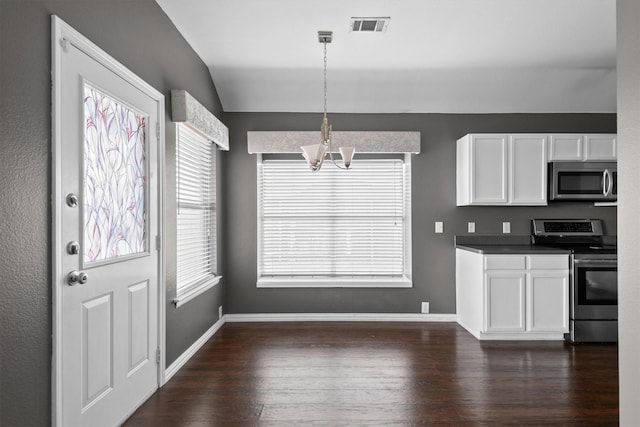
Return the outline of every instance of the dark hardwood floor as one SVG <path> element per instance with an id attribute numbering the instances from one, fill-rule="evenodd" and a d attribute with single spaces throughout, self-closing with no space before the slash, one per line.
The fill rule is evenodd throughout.
<path id="1" fill-rule="evenodd" d="M 125 426 L 264 426 L 441 425 L 532 425 L 577 426 L 618 425 L 618 395 L 617 346 L 613 344 L 566 344 L 562 342 L 480 342 L 455 323 L 315 323 L 228 323 L 161 389 L 130 417 Z"/>

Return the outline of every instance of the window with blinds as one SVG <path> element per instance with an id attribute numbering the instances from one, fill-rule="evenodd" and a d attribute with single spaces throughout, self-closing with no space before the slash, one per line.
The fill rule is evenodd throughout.
<path id="1" fill-rule="evenodd" d="M 216 169 L 216 149 L 214 144 L 187 126 L 180 123 L 177 127 L 177 272 L 177 300 L 210 285 L 216 278 L 217 261 L 216 246 Z"/>
<path id="2" fill-rule="evenodd" d="M 304 160 L 265 159 L 258 163 L 259 194 L 258 271 L 258 286 L 361 286 L 365 287 L 386 286 L 411 287 L 410 212 L 410 154 L 403 158 L 380 159 L 358 159 L 349 171 L 341 170 L 326 161 L 321 170 L 315 173 L 310 171 Z"/>

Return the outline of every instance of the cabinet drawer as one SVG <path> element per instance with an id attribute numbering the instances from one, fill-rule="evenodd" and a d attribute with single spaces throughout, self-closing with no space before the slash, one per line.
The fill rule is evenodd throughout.
<path id="1" fill-rule="evenodd" d="M 550 269 L 569 270 L 569 264 L 568 255 L 536 255 L 534 256 L 528 256 L 527 264 L 527 268 L 532 269 Z"/>
<path id="2" fill-rule="evenodd" d="M 525 255 L 486 255 L 485 258 L 485 263 L 484 268 L 487 270 L 523 270 L 526 268 L 525 263 Z"/>

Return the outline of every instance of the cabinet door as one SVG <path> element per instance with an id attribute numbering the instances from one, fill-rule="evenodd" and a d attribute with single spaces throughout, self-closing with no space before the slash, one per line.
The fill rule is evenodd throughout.
<path id="1" fill-rule="evenodd" d="M 485 274 L 485 323 L 484 328 L 485 332 L 521 332 L 525 330 L 525 276 L 524 272 L 505 272 L 487 271 Z"/>
<path id="2" fill-rule="evenodd" d="M 549 142 L 549 161 L 579 161 L 583 160 L 583 147 L 584 139 L 583 135 L 577 134 L 551 134 Z"/>
<path id="3" fill-rule="evenodd" d="M 471 184 L 471 204 L 477 204 L 494 205 L 507 204 L 508 200 L 507 189 L 507 160 L 508 140 L 507 135 L 473 135 L 471 143 L 471 174 L 470 178 Z"/>
<path id="4" fill-rule="evenodd" d="M 509 177 L 509 203 L 515 205 L 547 205 L 547 135 L 523 134 L 521 135 L 512 135 L 509 142 L 510 148 Z"/>
<path id="5" fill-rule="evenodd" d="M 614 161 L 617 159 L 616 134 L 595 134 L 593 135 L 586 135 L 585 139 L 584 160 L 610 161 Z"/>
<path id="6" fill-rule="evenodd" d="M 528 274 L 527 281 L 527 302 L 526 306 L 527 318 L 527 330 L 534 332 L 568 332 L 569 312 L 569 292 L 568 288 L 569 276 L 568 270 L 560 271 L 539 271 L 533 270 Z"/>

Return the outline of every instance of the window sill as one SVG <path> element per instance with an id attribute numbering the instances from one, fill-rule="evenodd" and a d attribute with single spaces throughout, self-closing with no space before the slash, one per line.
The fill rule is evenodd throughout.
<path id="1" fill-rule="evenodd" d="M 352 279 L 348 278 L 330 279 L 302 278 L 266 278 L 265 277 L 257 279 L 257 287 L 260 288 L 413 288 L 412 280 L 406 277 L 398 278 L 362 278 Z"/>
<path id="2" fill-rule="evenodd" d="M 214 276 L 209 279 L 204 281 L 200 284 L 183 292 L 180 292 L 172 301 L 177 308 L 191 300 L 209 289 L 219 284 L 222 276 Z"/>

